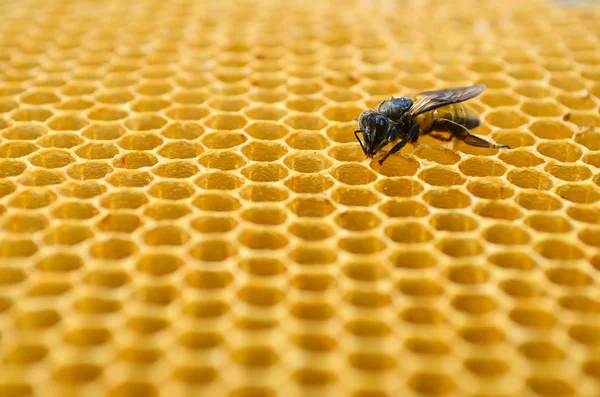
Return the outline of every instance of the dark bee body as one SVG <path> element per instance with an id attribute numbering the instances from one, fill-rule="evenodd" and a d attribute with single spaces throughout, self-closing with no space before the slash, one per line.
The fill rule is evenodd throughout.
<path id="1" fill-rule="evenodd" d="M 448 141 L 455 137 L 472 146 L 500 148 L 510 148 L 506 145 L 496 145 L 474 135 L 470 134 L 469 130 L 478 127 L 480 123 L 479 116 L 475 110 L 462 103 L 478 95 L 485 89 L 485 85 L 478 85 L 467 87 L 423 92 L 411 98 L 392 98 L 381 103 L 376 110 L 365 111 L 359 118 L 359 130 L 354 132 L 365 154 L 371 158 L 389 143 L 397 143 L 378 163 L 382 164 L 388 156 L 397 152 L 408 143 L 415 143 L 420 136 L 429 134 L 434 137 L 443 141 Z M 448 132 L 452 135 L 448 138 L 438 132 Z M 363 133 L 363 142 L 358 137 L 358 133 Z"/>

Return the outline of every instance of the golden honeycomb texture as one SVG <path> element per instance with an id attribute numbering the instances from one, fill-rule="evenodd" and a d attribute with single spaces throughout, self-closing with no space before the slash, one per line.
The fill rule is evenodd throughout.
<path id="1" fill-rule="evenodd" d="M 318 396 L 387 397 L 395 396 L 540 397 L 596 396 L 600 394 L 600 42 L 600 8 L 592 5 L 567 6 L 548 1 L 408 0 L 404 1 L 146 0 L 1 0 L 0 5 L 0 397 L 33 396 L 224 396 L 231 397 Z M 358 115 L 389 97 L 485 82 L 487 90 L 469 103 L 481 114 L 482 124 L 474 133 L 513 149 L 484 149 L 425 137 L 383 163 L 365 158 L 353 134 Z"/>

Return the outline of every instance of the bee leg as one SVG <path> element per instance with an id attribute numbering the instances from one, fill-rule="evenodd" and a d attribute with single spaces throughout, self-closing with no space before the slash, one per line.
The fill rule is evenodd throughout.
<path id="1" fill-rule="evenodd" d="M 419 125 L 415 123 L 410 128 L 405 138 L 398 143 L 394 146 L 392 148 L 389 152 L 385 154 L 383 158 L 378 161 L 381 166 L 385 160 L 391 155 L 396 153 L 402 149 L 408 142 L 413 143 L 417 141 L 419 130 Z"/>
<path id="2" fill-rule="evenodd" d="M 381 166 L 385 160 L 391 155 L 396 153 L 402 149 L 408 142 L 408 140 L 407 139 L 403 139 L 403 140 L 396 144 L 389 152 L 385 154 L 383 158 L 378 161 Z"/>
<path id="3" fill-rule="evenodd" d="M 451 120 L 442 118 L 438 120 L 452 135 L 468 144 L 472 146 L 487 148 L 510 148 L 510 146 L 502 144 L 494 144 L 487 141 L 470 133 L 467 128 Z"/>
<path id="4" fill-rule="evenodd" d="M 364 154 L 367 155 L 366 150 L 362 142 L 358 136 L 358 133 L 362 131 L 358 130 L 357 130 L 353 132 L 362 149 Z"/>

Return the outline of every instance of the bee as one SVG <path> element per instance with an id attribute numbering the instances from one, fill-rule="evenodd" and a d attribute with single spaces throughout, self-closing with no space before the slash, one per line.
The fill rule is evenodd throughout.
<path id="1" fill-rule="evenodd" d="M 354 133 L 364 153 L 368 158 L 372 158 L 388 144 L 395 143 L 391 150 L 378 161 L 380 165 L 391 155 L 397 153 L 408 143 L 415 143 L 421 135 L 429 135 L 442 141 L 448 142 L 454 137 L 459 139 L 472 146 L 491 148 L 511 148 L 507 145 L 494 144 L 472 134 L 468 131 L 479 126 L 480 122 L 478 113 L 463 102 L 476 97 L 484 91 L 486 85 L 480 84 L 473 86 L 422 92 L 411 98 L 392 98 L 384 101 L 374 110 L 368 110 L 362 113 L 358 119 L 359 128 Z M 441 132 L 449 132 L 451 136 L 445 136 Z M 363 135 L 363 141 L 359 137 L 359 133 Z"/>

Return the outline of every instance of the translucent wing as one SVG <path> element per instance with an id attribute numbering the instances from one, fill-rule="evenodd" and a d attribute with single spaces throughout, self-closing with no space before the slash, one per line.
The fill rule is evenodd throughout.
<path id="1" fill-rule="evenodd" d="M 417 94 L 413 99 L 413 105 L 408 112 L 413 116 L 447 105 L 462 102 L 468 100 L 477 96 L 483 92 L 486 85 L 480 84 L 472 86 L 441 90 L 428 91 Z"/>

